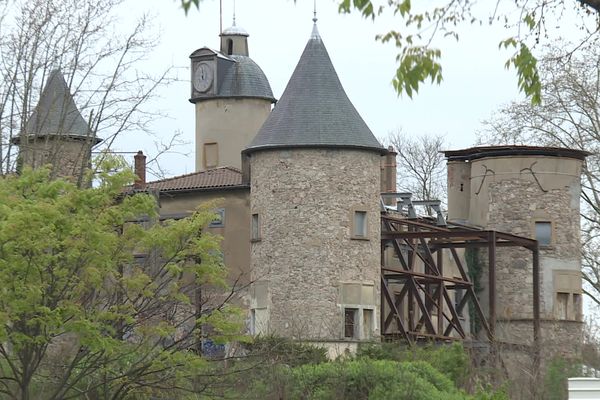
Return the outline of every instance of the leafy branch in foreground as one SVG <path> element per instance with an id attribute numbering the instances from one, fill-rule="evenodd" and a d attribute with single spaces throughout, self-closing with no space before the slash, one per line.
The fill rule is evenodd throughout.
<path id="1" fill-rule="evenodd" d="M 155 200 L 148 194 L 123 195 L 123 187 L 133 181 L 133 174 L 124 168 L 124 160 L 105 156 L 100 166 L 96 187 L 81 189 L 66 180 L 48 180 L 49 170 L 24 170 L 20 176 L 11 175 L 0 178 L 0 279 L 3 283 L 0 300 L 0 397 L 27 399 L 66 399 L 86 397 L 121 399 L 133 396 L 152 396 L 168 390 L 169 398 L 177 398 L 177 393 L 196 392 L 203 381 L 197 377 L 206 366 L 206 360 L 195 352 L 209 327 L 221 342 L 239 339 L 240 315 L 235 309 L 205 294 L 215 287 L 222 291 L 225 286 L 226 271 L 221 260 L 218 237 L 202 231 L 214 218 L 213 204 L 206 205 L 186 219 L 158 223 Z"/>
<path id="2" fill-rule="evenodd" d="M 459 30 L 461 26 L 469 25 L 500 24 L 508 31 L 515 32 L 509 38 L 500 42 L 500 48 L 515 50 L 506 63 L 506 68 L 515 67 L 519 89 L 528 96 L 533 104 L 539 104 L 541 100 L 541 83 L 536 60 L 531 50 L 544 38 L 548 38 L 554 26 L 564 17 L 564 13 L 569 7 L 565 0 L 538 0 L 534 1 L 518 0 L 514 2 L 491 2 L 485 6 L 475 6 L 475 2 L 467 0 L 447 0 L 436 5 L 426 5 L 408 0 L 392 0 L 385 2 L 373 0 L 339 0 L 339 9 L 342 14 L 357 11 L 365 18 L 374 20 L 387 13 L 400 21 L 401 29 L 391 30 L 376 37 L 381 43 L 392 41 L 399 50 L 397 57 L 398 66 L 392 82 L 397 93 L 412 96 L 426 80 L 439 84 L 442 80 L 441 49 L 432 46 L 440 38 L 449 37 L 459 41 Z M 578 26 L 584 33 L 582 43 L 598 36 L 599 29 L 595 19 L 600 8 L 600 2 L 581 0 L 572 4 L 571 8 L 578 12 L 581 19 Z M 580 46 L 574 46 L 574 51 Z"/>

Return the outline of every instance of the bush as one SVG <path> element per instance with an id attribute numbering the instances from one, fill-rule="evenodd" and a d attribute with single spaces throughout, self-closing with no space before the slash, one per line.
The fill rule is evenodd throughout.
<path id="1" fill-rule="evenodd" d="M 283 364 L 292 367 L 308 364 L 315 364 L 327 362 L 327 353 L 324 348 L 305 343 L 297 342 L 290 339 L 273 336 L 258 336 L 252 343 L 247 346 L 249 358 L 258 359 L 268 362 L 270 364 Z"/>
<path id="2" fill-rule="evenodd" d="M 306 365 L 294 369 L 290 371 L 291 378 L 285 398 L 298 399 L 330 400 L 337 399 L 371 399 L 375 400 L 396 399 L 428 400 L 433 399 L 464 399 L 468 398 L 455 387 L 450 379 L 425 362 L 399 362 L 388 360 L 373 360 L 366 358 L 354 360 L 313 365 Z"/>
<path id="3" fill-rule="evenodd" d="M 382 343 L 380 344 L 371 344 L 360 346 L 357 355 L 358 358 L 367 357 L 376 360 L 415 361 L 424 361 L 435 367 L 439 371 L 448 377 L 457 387 L 461 387 L 465 383 L 470 371 L 470 359 L 460 343 L 454 343 L 450 345 L 429 345 L 420 347 L 416 346 L 412 347 L 402 346 L 397 343 Z"/>
<path id="4" fill-rule="evenodd" d="M 581 364 L 558 358 L 549 362 L 546 371 L 544 378 L 544 399 L 551 400 L 561 400 L 568 397 L 568 378 L 571 377 L 581 375 Z"/>

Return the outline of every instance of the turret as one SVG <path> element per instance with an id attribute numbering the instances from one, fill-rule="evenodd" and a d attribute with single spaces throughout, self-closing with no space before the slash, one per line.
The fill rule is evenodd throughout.
<path id="1" fill-rule="evenodd" d="M 19 146 L 19 160 L 21 164 L 34 168 L 49 164 L 52 165 L 52 176 L 79 177 L 90 163 L 91 148 L 102 140 L 95 137 L 88 124 L 81 115 L 74 101 L 67 84 L 60 70 L 54 70 L 50 75 L 43 90 L 37 105 L 27 122 L 25 130 L 13 139 L 13 143 Z"/>
<path id="2" fill-rule="evenodd" d="M 580 354 L 582 334 L 582 292 L 580 226 L 580 178 L 583 160 L 589 154 L 583 151 L 561 148 L 522 146 L 491 146 L 444 152 L 448 159 L 449 219 L 468 219 L 468 223 L 479 227 L 537 239 L 539 247 L 541 275 L 541 318 L 542 356 L 546 360 L 556 357 L 577 358 Z M 532 288 L 532 265 L 530 252 L 525 250 L 498 248 L 496 258 L 496 306 L 498 318 L 496 336 L 499 341 L 519 345 L 530 345 L 532 341 L 533 297 Z"/>
<path id="3" fill-rule="evenodd" d="M 380 273 L 380 188 L 381 155 L 387 152 L 379 143 L 347 97 L 315 25 L 312 35 L 280 100 L 244 153 L 250 157 L 252 240 L 251 266 L 254 284 L 251 317 L 254 334 L 271 334 L 321 342 L 340 341 L 354 342 L 370 339 L 379 335 Z"/>

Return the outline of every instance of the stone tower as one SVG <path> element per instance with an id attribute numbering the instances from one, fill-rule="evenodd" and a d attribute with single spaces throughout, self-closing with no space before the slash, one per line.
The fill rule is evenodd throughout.
<path id="1" fill-rule="evenodd" d="M 560 148 L 520 146 L 495 146 L 445 152 L 448 162 L 448 216 L 451 221 L 468 223 L 486 229 L 508 232 L 538 240 L 540 259 L 540 299 L 542 359 L 547 360 L 556 357 L 574 358 L 580 354 L 582 330 L 582 290 L 580 246 L 580 178 L 582 163 L 587 153 L 582 151 Z M 513 248 L 498 248 L 496 259 L 496 306 L 497 314 L 496 337 L 500 343 L 527 345 L 532 343 L 533 294 L 532 289 L 532 264 L 530 252 Z M 506 365 L 511 369 L 509 359 Z"/>
<path id="2" fill-rule="evenodd" d="M 91 148 L 101 141 L 93 135 L 91 129 L 78 110 L 64 78 L 60 70 L 54 70 L 50 75 L 41 95 L 38 103 L 27 123 L 24 132 L 14 138 L 13 143 L 19 146 L 19 163 L 34 168 L 48 164 L 52 164 L 52 176 L 78 177 L 90 163 Z"/>
<path id="3" fill-rule="evenodd" d="M 250 157 L 252 238 L 251 267 L 253 282 L 251 311 L 252 329 L 255 334 L 270 334 L 320 342 L 343 341 L 353 342 L 377 336 L 379 332 L 380 276 L 380 158 L 386 151 L 377 141 L 346 95 L 315 25 L 312 34 L 280 100 L 245 152 Z"/>
<path id="4" fill-rule="evenodd" d="M 196 172 L 222 166 L 230 166 L 241 168 L 240 152 L 249 144 L 271 111 L 271 106 L 275 101 L 267 78 L 258 65 L 249 57 L 248 46 L 248 33 L 238 26 L 234 25 L 221 33 L 221 43 L 220 52 L 204 47 L 191 53 L 191 74 L 192 84 L 190 101 L 195 104 L 196 126 Z"/>

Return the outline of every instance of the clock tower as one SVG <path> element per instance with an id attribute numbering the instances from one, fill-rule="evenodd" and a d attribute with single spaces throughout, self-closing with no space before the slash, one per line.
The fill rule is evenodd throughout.
<path id="1" fill-rule="evenodd" d="M 223 166 L 232 166 L 241 169 L 241 152 L 252 140 L 268 116 L 275 101 L 269 82 L 260 67 L 248 55 L 248 32 L 234 25 L 222 32 L 219 52 L 204 46 L 190 54 L 191 64 L 191 102 L 195 104 L 196 130 L 196 172 Z"/>

